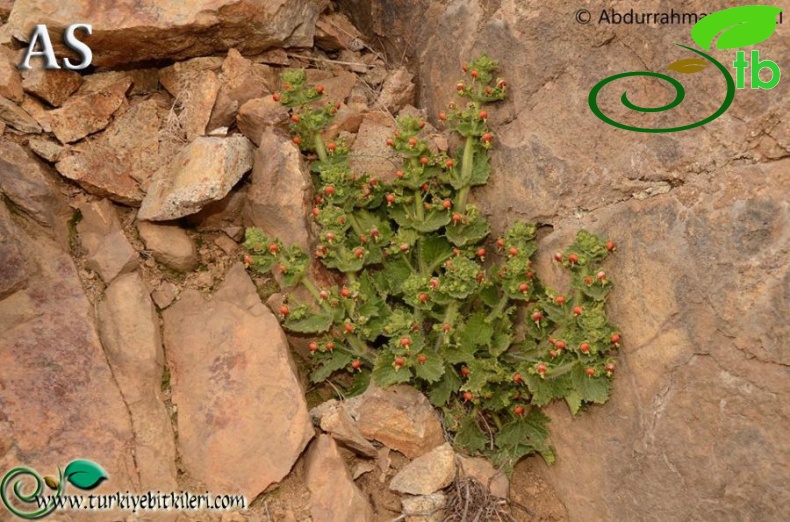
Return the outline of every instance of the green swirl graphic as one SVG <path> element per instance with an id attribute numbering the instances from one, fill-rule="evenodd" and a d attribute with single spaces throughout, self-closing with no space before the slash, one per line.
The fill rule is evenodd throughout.
<path id="1" fill-rule="evenodd" d="M 36 498 L 41 494 L 44 487 L 44 479 L 31 469 L 23 467 L 12 468 L 5 476 L 0 484 L 0 498 L 7 509 L 16 516 L 25 519 L 31 520 L 45 517 L 55 510 L 55 501 L 51 499 L 48 505 L 33 512 L 27 512 L 21 511 L 11 504 L 7 496 L 7 490 L 12 480 L 16 479 L 13 483 L 13 492 L 16 498 L 24 503 L 37 505 Z M 31 494 L 24 494 L 21 490 L 23 480 L 19 477 L 24 475 L 29 475 L 35 478 L 36 488 Z M 59 497 L 63 491 L 64 478 L 61 469 L 58 468 L 59 477 L 57 490 L 54 494 Z"/>
<path id="2" fill-rule="evenodd" d="M 641 128 L 620 123 L 606 116 L 597 105 L 597 96 L 600 90 L 608 84 L 621 78 L 633 76 L 646 76 L 659 78 L 668 82 L 674 87 L 676 92 L 675 99 L 667 105 L 655 108 L 640 107 L 627 99 L 627 92 L 623 92 L 621 102 L 629 109 L 641 112 L 660 112 L 672 109 L 681 103 L 685 97 L 685 90 L 679 81 L 667 75 L 658 73 L 645 71 L 620 73 L 606 78 L 595 85 L 588 96 L 588 104 L 595 115 L 604 122 L 621 129 L 638 132 L 657 133 L 677 132 L 690 129 L 707 124 L 720 116 L 728 109 L 735 97 L 735 82 L 728 70 L 719 62 L 704 52 L 679 44 L 675 44 L 703 57 L 715 65 L 723 75 L 727 83 L 727 94 L 723 103 L 717 111 L 703 120 L 682 126 L 669 128 Z"/>

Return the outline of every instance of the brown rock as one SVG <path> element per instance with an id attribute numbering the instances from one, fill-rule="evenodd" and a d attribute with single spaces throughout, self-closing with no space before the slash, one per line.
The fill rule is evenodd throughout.
<path id="1" fill-rule="evenodd" d="M 187 141 L 191 141 L 198 137 L 206 134 L 206 130 L 219 90 L 219 82 L 215 73 L 207 70 L 205 73 L 197 77 L 194 82 L 180 90 L 185 97 L 183 102 L 186 115 L 182 114 Z"/>
<path id="2" fill-rule="evenodd" d="M 288 109 L 278 102 L 274 101 L 270 95 L 265 97 L 252 99 L 243 104 L 239 109 L 236 118 L 237 125 L 240 131 L 259 147 L 261 143 L 261 136 L 268 127 L 276 126 L 287 121 L 289 116 Z"/>
<path id="3" fill-rule="evenodd" d="M 55 182 L 55 174 L 17 144 L 0 139 L 0 192 L 15 205 L 17 211 L 27 215 L 48 229 L 48 234 L 65 248 L 69 235 L 67 223 L 73 212 L 68 208 L 66 199 L 60 192 Z"/>
<path id="4" fill-rule="evenodd" d="M 152 490 L 175 491 L 178 486 L 176 479 L 176 455 L 174 437 L 169 416 L 161 396 L 161 386 L 164 358 L 159 327 L 159 319 L 140 275 L 135 272 L 118 277 L 108 288 L 98 308 L 98 321 L 102 343 L 115 380 L 130 411 L 135 436 L 134 441 L 135 460 L 140 477 L 141 485 Z"/>
<path id="5" fill-rule="evenodd" d="M 398 69 L 389 73 L 384 81 L 381 92 L 376 103 L 377 107 L 385 109 L 391 113 L 396 115 L 405 105 L 413 103 L 416 91 L 416 87 L 413 81 L 413 76 L 404 66 Z"/>
<path id="6" fill-rule="evenodd" d="M 20 290 L 24 287 L 33 271 L 27 263 L 18 240 L 14 236 L 16 232 L 16 227 L 11 220 L 10 214 L 5 205 L 0 205 L 0 242 L 0 300 Z M 4 321 L 0 318 L 0 326 L 5 326 Z M 2 302 L 0 301 L 0 310 L 2 310 Z"/>
<path id="7" fill-rule="evenodd" d="M 320 426 L 322 430 L 330 434 L 341 445 L 363 456 L 373 458 L 377 457 L 378 453 L 377 449 L 368 441 L 362 435 L 342 403 L 336 403 L 331 407 L 327 408 L 320 416 Z"/>
<path id="8" fill-rule="evenodd" d="M 323 140 L 330 141 L 335 139 L 342 133 L 349 133 L 356 134 L 359 130 L 361 124 L 363 120 L 364 115 L 357 107 L 342 106 L 337 112 L 331 123 L 326 127 L 322 133 Z"/>
<path id="9" fill-rule="evenodd" d="M 332 52 L 348 49 L 355 51 L 361 50 L 363 46 L 362 36 L 356 28 L 344 14 L 340 13 L 325 13 L 320 16 L 316 24 L 315 45 L 321 49 Z"/>
<path id="10" fill-rule="evenodd" d="M 199 261 L 195 244 L 183 229 L 175 225 L 162 225 L 139 220 L 137 227 L 140 236 L 146 247 L 158 262 L 179 271 L 191 271 L 198 267 Z"/>
<path id="11" fill-rule="evenodd" d="M 321 7 L 319 3 L 308 0 L 299 0 L 277 5 L 261 0 L 202 0 L 200 4 L 188 4 L 175 0 L 167 0 L 158 3 L 155 10 L 139 9 L 132 1 L 121 4 L 68 4 L 53 12 L 50 4 L 42 0 L 17 0 L 8 22 L 11 33 L 20 41 L 28 41 L 34 24 L 46 22 L 51 34 L 63 34 L 64 28 L 78 20 L 89 20 L 93 27 L 90 43 L 93 54 L 93 66 L 108 66 L 163 59 L 179 60 L 190 57 L 211 55 L 235 47 L 243 52 L 256 53 L 272 47 L 312 47 L 315 24 Z M 53 37 L 53 43 L 59 55 L 63 55 L 63 43 Z"/>
<path id="12" fill-rule="evenodd" d="M 51 123 L 51 112 L 44 105 L 44 103 L 33 96 L 25 95 L 24 100 L 21 104 L 20 107 L 36 121 L 40 126 L 43 132 L 48 133 L 52 132 Z"/>
<path id="13" fill-rule="evenodd" d="M 353 481 L 335 442 L 329 435 L 320 435 L 312 444 L 307 455 L 307 486 L 310 492 L 311 513 L 313 522 L 370 522 L 374 520 L 373 511 L 365 496 Z"/>
<path id="14" fill-rule="evenodd" d="M 159 87 L 159 70 L 154 68 L 148 68 L 144 69 L 133 69 L 121 71 L 107 71 L 88 75 L 84 77 L 84 81 L 77 92 L 79 95 L 95 93 L 103 90 L 117 83 L 128 80 L 132 82 L 132 86 L 127 94 L 130 96 L 146 94 L 156 91 Z"/>
<path id="15" fill-rule="evenodd" d="M 366 438 L 377 440 L 383 444 L 402 453 L 411 459 L 427 453 L 444 443 L 443 431 L 438 415 L 425 396 L 411 386 L 399 385 L 384 389 L 371 385 L 366 392 L 349 405 L 349 413 L 357 419 L 357 427 Z"/>
<path id="16" fill-rule="evenodd" d="M 270 67 L 262 64 L 258 64 L 244 57 L 235 49 L 231 49 L 223 63 L 220 78 L 221 85 L 208 128 L 229 127 L 235 120 L 239 107 L 250 100 L 267 96 L 273 91 L 277 81 L 277 73 Z"/>
<path id="17" fill-rule="evenodd" d="M 509 481 L 507 476 L 503 471 L 495 469 L 488 459 L 477 457 L 469 457 L 462 455 L 457 455 L 459 469 L 462 476 L 468 476 L 473 478 L 488 488 L 492 495 L 502 498 L 507 499 L 509 494 Z"/>
<path id="18" fill-rule="evenodd" d="M 4 22 L 7 20 L 13 6 L 14 0 L 0 0 L 0 22 Z"/>
<path id="19" fill-rule="evenodd" d="M 86 252 L 87 266 L 99 274 L 102 279 L 108 284 L 119 275 L 133 271 L 139 265 L 139 257 L 124 234 L 114 206 L 107 200 L 101 200 L 81 204 L 79 208 L 83 219 L 76 225 L 82 246 Z"/>
<path id="20" fill-rule="evenodd" d="M 178 98 L 183 88 L 193 82 L 195 78 L 199 77 L 209 72 L 215 72 L 219 71 L 224 60 L 220 57 L 200 57 L 178 62 L 164 68 L 159 71 L 159 82 L 173 97 Z"/>
<path id="21" fill-rule="evenodd" d="M 24 95 L 22 87 L 22 81 L 17 68 L 8 55 L 0 51 L 0 95 L 12 101 L 19 102 L 23 101 Z"/>
<path id="22" fill-rule="evenodd" d="M 166 156 L 166 151 L 160 150 L 159 141 L 159 129 L 162 119 L 162 110 L 154 100 L 147 100 L 131 106 L 129 110 L 115 120 L 106 131 L 97 137 L 86 141 L 61 158 L 55 167 L 63 176 L 75 181 L 88 191 L 99 196 L 108 197 L 120 203 L 131 205 L 139 205 L 144 195 L 140 187 L 146 186 L 150 178 Z"/>
<path id="23" fill-rule="evenodd" d="M 375 111 L 367 113 L 364 117 L 357 136 L 351 149 L 350 164 L 352 169 L 360 174 L 366 173 L 382 180 L 394 179 L 394 173 L 400 165 L 402 160 L 393 150 L 386 145 L 386 140 L 392 137 L 396 129 L 395 121 L 390 115 L 384 112 Z"/>
<path id="24" fill-rule="evenodd" d="M 270 65 L 283 66 L 288 66 L 290 63 L 287 53 L 284 49 L 275 48 L 254 56 L 250 58 L 257 63 L 262 63 Z"/>
<path id="25" fill-rule="evenodd" d="M 164 335 L 166 351 L 172 374 L 173 401 L 178 407 L 179 442 L 184 466 L 189 474 L 211 490 L 238 492 L 251 499 L 286 475 L 314 433 L 284 335 L 277 320 L 262 303 L 242 264 L 238 262 L 227 274 L 220 288 L 208 303 L 196 290 L 184 290 L 178 302 L 164 311 Z"/>
<path id="26" fill-rule="evenodd" d="M 321 105 L 328 103 L 336 104 L 344 104 L 348 99 L 352 91 L 358 82 L 357 76 L 350 72 L 341 70 L 336 75 L 320 80 L 309 80 L 313 83 L 322 85 L 324 88 L 324 94 L 320 100 Z"/>
<path id="27" fill-rule="evenodd" d="M 244 220 L 252 226 L 259 227 L 269 235 L 280 238 L 288 245 L 299 245 L 305 252 L 309 250 L 309 235 L 307 211 L 312 194 L 312 181 L 303 161 L 299 149 L 289 140 L 268 128 L 261 137 L 261 146 L 256 152 Z"/>
<path id="28" fill-rule="evenodd" d="M 33 67 L 25 73 L 24 79 L 21 84 L 22 88 L 27 92 L 39 97 L 51 105 L 59 108 L 68 98 L 73 93 L 78 89 L 83 82 L 82 76 L 75 72 L 64 69 L 54 70 L 48 70 L 41 67 Z"/>
<path id="29" fill-rule="evenodd" d="M 95 93 L 69 98 L 61 107 L 50 112 L 52 131 L 61 143 L 71 143 L 100 130 L 104 129 L 110 122 L 112 115 L 121 105 L 125 100 L 125 95 L 131 85 L 131 80 L 127 79 L 110 86 Z"/>
<path id="30" fill-rule="evenodd" d="M 456 472 L 455 454 L 449 442 L 444 444 L 417 458 L 397 473 L 390 482 L 390 490 L 415 495 L 429 495 L 446 487 L 454 480 Z"/>
<path id="31" fill-rule="evenodd" d="M 227 234 L 239 242 L 243 237 L 244 231 L 242 219 L 242 214 L 247 200 L 248 184 L 240 184 L 221 200 L 210 203 L 197 213 L 184 218 L 185 222 L 195 227 L 200 231 L 225 231 L 229 229 L 236 232 Z"/>
<path id="32" fill-rule="evenodd" d="M 16 104 L 0 95 L 0 121 L 17 130 L 22 133 L 29 134 L 40 134 L 42 130 L 38 122 L 25 111 Z"/>
<path id="33" fill-rule="evenodd" d="M 0 427 L 0 467 L 5 470 L 24 464 L 44 475 L 57 470 L 56 462 L 63 466 L 74 459 L 88 459 L 100 464 L 111 478 L 91 492 L 107 495 L 117 491 L 139 491 L 139 482 L 132 453 L 134 438 L 127 408 L 107 364 L 92 317 L 93 307 L 86 298 L 72 258 L 38 230 L 38 225 L 16 227 L 4 205 L 0 204 L 0 229 L 14 239 L 30 272 L 25 288 L 0 299 L 0 373 L 2 377 Z M 0 288 L 5 268 L 3 262 L 0 266 Z M 4 240 L 0 245 L 0 257 L 5 244 Z"/>
<path id="34" fill-rule="evenodd" d="M 225 234 L 221 234 L 221 235 L 214 239 L 214 244 L 218 246 L 225 254 L 229 255 L 233 253 L 238 249 L 239 245 L 234 239 Z"/>
<path id="35" fill-rule="evenodd" d="M 63 153 L 65 149 L 61 146 L 54 142 L 44 138 L 33 138 L 28 141 L 28 146 L 30 150 L 40 157 L 51 163 L 55 163 Z"/>
<path id="36" fill-rule="evenodd" d="M 168 164 L 159 169 L 153 177 L 147 194 L 143 201 L 138 215 L 138 219 L 155 221 L 170 220 L 196 213 L 210 202 L 221 200 L 252 166 L 253 152 L 251 143 L 243 135 L 226 138 L 201 137 L 191 143 Z"/>

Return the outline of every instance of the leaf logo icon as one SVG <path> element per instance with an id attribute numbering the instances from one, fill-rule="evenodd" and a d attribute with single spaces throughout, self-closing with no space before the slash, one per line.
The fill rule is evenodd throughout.
<path id="1" fill-rule="evenodd" d="M 731 8 L 716 12 L 704 17 L 694 25 L 691 31 L 691 35 L 696 44 L 705 50 L 709 50 L 714 39 L 718 34 L 722 33 L 716 43 L 716 49 L 729 49 L 753 45 L 768 39 L 775 31 L 777 23 L 777 15 L 783 10 L 774 6 L 752 5 Z"/>
<path id="2" fill-rule="evenodd" d="M 69 482 L 80 489 L 87 490 L 93 489 L 103 480 L 108 478 L 107 473 L 97 464 L 88 460 L 75 460 L 68 464 L 64 472 L 64 478 Z"/>
<path id="3" fill-rule="evenodd" d="M 694 74 L 700 72 L 708 66 L 708 62 L 706 60 L 699 58 L 686 58 L 674 62 L 667 67 L 667 70 L 674 71 L 683 74 Z"/>

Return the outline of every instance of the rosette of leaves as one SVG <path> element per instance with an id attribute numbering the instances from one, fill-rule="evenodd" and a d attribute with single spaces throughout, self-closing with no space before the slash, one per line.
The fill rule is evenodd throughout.
<path id="1" fill-rule="evenodd" d="M 540 409 L 554 400 L 564 400 L 575 415 L 588 404 L 607 401 L 614 369 L 613 351 L 621 338 L 605 316 L 605 300 L 613 284 L 600 267 L 615 245 L 582 230 L 566 251 L 555 254 L 556 262 L 571 272 L 573 282 L 565 295 L 542 286 L 532 267 L 536 229 L 532 224 L 516 222 L 497 240 L 489 240 L 490 225 L 477 207 L 467 203 L 471 187 L 488 182 L 493 134 L 488 127 L 488 105 L 505 98 L 507 82 L 494 76 L 497 63 L 484 55 L 463 68 L 466 75 L 456 92 L 469 101 L 462 109 L 455 104 L 438 118 L 464 138 L 464 147 L 456 154 L 436 153 L 424 133 L 425 122 L 409 116 L 398 119 L 398 130 L 386 141 L 403 159 L 387 184 L 350 168 L 347 148 L 341 143 L 323 143 L 320 130 L 331 121 L 332 107 L 314 108 L 323 90 L 305 85 L 304 73 L 285 73 L 286 92 L 274 95 L 293 110 L 294 132 L 310 158 L 316 192 L 313 214 L 320 231 L 313 257 L 325 267 L 345 274 L 343 286 L 319 289 L 307 276 L 308 257 L 296 247 L 289 248 L 255 228 L 247 230 L 248 267 L 261 272 L 274 271 L 284 286 L 304 284 L 316 301 L 294 306 L 282 317 L 285 330 L 316 336 L 310 348 L 315 365 L 311 377 L 316 383 L 330 379 L 350 394 L 364 391 L 371 378 L 377 385 L 409 384 L 425 391 L 433 404 L 442 410 L 445 427 L 455 436 L 455 445 L 472 454 L 483 454 L 507 469 L 525 455 L 538 452 L 550 464 L 555 456 L 548 442 L 548 419 Z"/>

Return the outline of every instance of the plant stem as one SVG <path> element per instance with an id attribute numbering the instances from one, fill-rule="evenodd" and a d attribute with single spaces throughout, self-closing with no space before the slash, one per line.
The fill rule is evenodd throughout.
<path id="1" fill-rule="evenodd" d="M 364 231 L 361 226 L 356 216 L 352 213 L 347 215 L 349 219 L 351 225 L 353 229 L 358 236 L 360 236 L 364 235 Z"/>
<path id="2" fill-rule="evenodd" d="M 356 353 L 354 354 L 364 359 L 371 364 L 373 364 L 375 359 L 375 353 L 361 340 L 357 336 L 353 334 L 347 334 L 346 337 L 349 343 Z"/>
<path id="3" fill-rule="evenodd" d="M 328 159 L 328 157 L 324 143 L 319 132 L 315 132 L 314 135 L 314 145 L 317 153 L 321 162 L 326 162 Z"/>
<path id="4" fill-rule="evenodd" d="M 459 212 L 463 214 L 466 210 L 466 205 L 470 188 L 469 184 L 471 180 L 473 170 L 474 150 L 474 143 L 475 137 L 471 135 L 467 136 L 463 154 L 461 178 L 463 185 L 459 192 L 457 204 Z"/>
<path id="5" fill-rule="evenodd" d="M 485 320 L 488 324 L 495 319 L 504 309 L 509 301 L 509 296 L 504 292 L 499 301 L 491 311 L 486 318 Z"/>
<path id="6" fill-rule="evenodd" d="M 315 285 L 308 277 L 305 276 L 301 278 L 300 283 L 308 290 L 315 300 L 323 309 L 329 313 L 332 313 L 329 304 L 325 300 L 321 299 L 319 291 Z"/>

